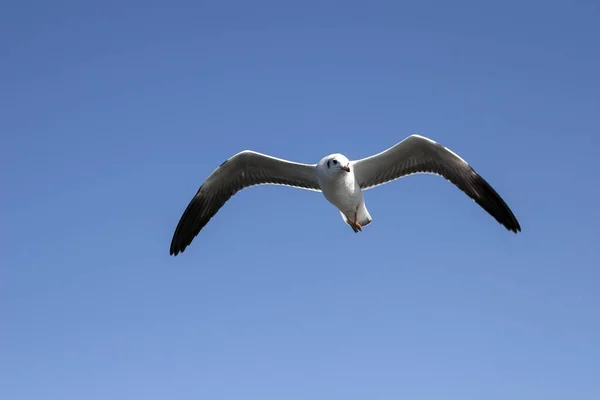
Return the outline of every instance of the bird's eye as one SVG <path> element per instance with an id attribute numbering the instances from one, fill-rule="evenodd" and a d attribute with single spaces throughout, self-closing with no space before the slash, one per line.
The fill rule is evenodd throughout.
<path id="1" fill-rule="evenodd" d="M 337 160 L 334 159 L 333 162 L 335 164 L 337 164 Z"/>

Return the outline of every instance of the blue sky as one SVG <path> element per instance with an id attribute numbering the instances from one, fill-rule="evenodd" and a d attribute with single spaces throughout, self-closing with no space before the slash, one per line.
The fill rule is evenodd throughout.
<path id="1" fill-rule="evenodd" d="M 4 1 L 0 6 L 0 121 L 2 176 L 0 300 L 0 397 L 4 399 L 317 399 L 600 399 L 600 267 L 597 149 L 600 144 L 600 24 L 600 3 L 591 1 L 418 2 L 144 2 Z M 205 177 L 226 158 L 246 148 L 310 164 L 335 151 L 357 159 L 391 146 L 414 132 L 445 144 L 466 159 L 506 200 L 524 228 L 518 236 L 508 232 L 453 186 L 436 176 L 413 176 L 365 193 L 373 224 L 355 235 L 321 194 L 282 187 L 250 188 L 232 198 L 180 257 L 170 257 L 168 249 L 177 220 Z"/>

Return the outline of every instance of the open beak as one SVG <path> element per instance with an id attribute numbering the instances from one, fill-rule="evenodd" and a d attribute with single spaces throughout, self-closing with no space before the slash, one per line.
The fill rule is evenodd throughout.
<path id="1" fill-rule="evenodd" d="M 347 172 L 350 172 L 350 167 L 348 163 L 346 166 L 345 166 L 341 168 Z"/>

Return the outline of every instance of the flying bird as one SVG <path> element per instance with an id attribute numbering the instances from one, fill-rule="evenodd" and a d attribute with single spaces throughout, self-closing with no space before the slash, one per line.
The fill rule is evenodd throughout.
<path id="1" fill-rule="evenodd" d="M 441 176 L 455 185 L 478 204 L 508 230 L 516 233 L 522 230 L 514 214 L 501 197 L 465 160 L 449 149 L 424 136 L 414 134 L 382 152 L 353 162 L 340 153 L 328 155 L 315 164 L 298 163 L 247 150 L 238 153 L 228 159 L 212 172 L 199 188 L 182 215 L 173 236 L 170 248 L 170 255 L 176 255 L 184 251 L 210 220 L 229 199 L 240 190 L 251 186 L 268 184 L 289 186 L 319 192 L 339 210 L 343 219 L 356 233 L 372 222 L 372 218 L 364 202 L 363 191 L 413 174 L 428 173 Z"/>

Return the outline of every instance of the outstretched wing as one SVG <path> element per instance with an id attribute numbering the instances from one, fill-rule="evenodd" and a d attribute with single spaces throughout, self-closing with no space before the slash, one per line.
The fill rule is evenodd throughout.
<path id="1" fill-rule="evenodd" d="M 509 230 L 515 232 L 521 231 L 520 225 L 513 213 L 501 197 L 468 163 L 452 151 L 428 138 L 418 135 L 412 135 L 394 146 L 378 154 L 352 162 L 355 175 L 362 189 L 366 190 L 411 174 L 430 173 L 442 176 L 460 189 Z"/>
<path id="2" fill-rule="evenodd" d="M 243 189 L 252 186 L 266 184 L 283 185 L 316 191 L 321 191 L 316 178 L 315 165 L 297 163 L 277 158 L 251 151 L 243 151 L 230 158 L 213 171 L 201 186 L 185 210 L 175 230 L 170 247 L 170 254 L 175 255 L 184 251 L 200 231 L 219 210 L 234 194 Z"/>

